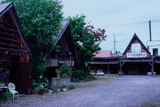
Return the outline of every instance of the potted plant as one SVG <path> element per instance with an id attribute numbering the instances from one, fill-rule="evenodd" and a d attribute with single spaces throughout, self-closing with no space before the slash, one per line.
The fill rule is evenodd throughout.
<path id="1" fill-rule="evenodd" d="M 121 74 L 122 76 L 122 72 L 118 72 L 119 77 Z"/>
<path id="2" fill-rule="evenodd" d="M 52 93 L 54 89 L 54 87 L 53 86 L 49 86 L 48 89 L 49 89 L 49 93 Z"/>
<path id="3" fill-rule="evenodd" d="M 62 76 L 60 77 L 65 78 L 67 77 L 67 74 L 66 73 L 62 73 Z"/>
<path id="4" fill-rule="evenodd" d="M 4 98 L 7 100 L 11 100 L 11 99 L 13 95 L 12 93 L 8 92 L 4 92 Z"/>
<path id="5" fill-rule="evenodd" d="M 63 91 L 67 91 L 67 85 L 63 84 L 62 83 L 61 87 Z"/>
<path id="6" fill-rule="evenodd" d="M 71 67 L 67 65 L 62 65 L 60 68 L 61 72 L 64 74 L 65 72 L 66 76 L 72 77 L 71 76 L 73 72 Z"/>

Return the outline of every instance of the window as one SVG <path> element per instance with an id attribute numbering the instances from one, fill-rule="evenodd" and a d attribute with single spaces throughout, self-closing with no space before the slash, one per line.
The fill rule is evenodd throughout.
<path id="1" fill-rule="evenodd" d="M 154 49 L 153 50 L 153 55 L 158 55 L 158 49 L 156 48 Z"/>
<path id="2" fill-rule="evenodd" d="M 141 45 L 138 43 L 133 43 L 131 46 L 131 52 L 134 53 L 141 52 Z"/>

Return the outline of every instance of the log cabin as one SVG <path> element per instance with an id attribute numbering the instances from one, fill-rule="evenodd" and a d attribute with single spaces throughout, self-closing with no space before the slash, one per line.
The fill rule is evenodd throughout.
<path id="1" fill-rule="evenodd" d="M 10 82 L 14 83 L 16 87 L 16 90 L 18 90 L 20 94 L 21 93 L 27 93 L 31 88 L 31 63 L 29 62 L 31 58 L 31 52 L 21 26 L 13 3 L 12 2 L 8 2 L 6 3 L 1 3 L 0 6 L 0 70 L 1 68 L 0 73 L 6 73 L 7 75 L 5 82 L 6 82 L 6 85 Z"/>
<path id="2" fill-rule="evenodd" d="M 45 77 L 47 77 L 49 79 L 53 78 L 51 77 L 56 77 L 56 75 L 55 70 L 60 67 L 60 66 L 65 64 L 66 65 L 71 66 L 74 70 L 74 63 L 78 61 L 75 48 L 72 36 L 70 27 L 70 23 L 67 21 L 62 21 L 61 25 L 61 29 L 58 36 L 59 37 L 53 36 L 53 38 L 55 41 L 53 44 L 53 46 L 50 51 L 50 52 L 46 54 L 44 60 L 45 58 L 45 63 L 47 67 L 47 69 L 45 73 Z"/>

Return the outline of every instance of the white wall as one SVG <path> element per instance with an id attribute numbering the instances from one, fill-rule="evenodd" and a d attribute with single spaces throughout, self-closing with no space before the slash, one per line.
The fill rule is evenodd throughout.
<path id="1" fill-rule="evenodd" d="M 158 55 L 160 55 L 160 40 L 154 40 L 152 41 L 147 41 L 147 44 L 146 44 L 151 54 L 152 56 L 153 54 L 153 49 L 157 48 L 158 50 Z"/>

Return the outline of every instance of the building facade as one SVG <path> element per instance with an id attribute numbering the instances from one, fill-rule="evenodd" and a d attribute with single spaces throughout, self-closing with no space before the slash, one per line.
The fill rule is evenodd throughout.
<path id="1" fill-rule="evenodd" d="M 88 62 L 91 72 L 92 71 L 94 70 L 95 72 L 100 69 L 106 74 L 117 74 L 118 72 L 122 72 L 125 74 L 145 75 L 146 75 L 149 73 L 153 74 L 153 72 L 158 72 L 156 73 L 160 74 L 159 67 L 157 66 L 160 66 L 160 59 L 158 55 L 152 55 L 149 51 L 141 41 L 136 34 L 134 34 L 131 40 L 125 50 L 122 56 L 118 56 L 104 57 L 94 57 L 94 59 L 92 62 Z"/>
<path id="2" fill-rule="evenodd" d="M 160 55 L 160 40 L 155 40 L 151 41 L 147 41 L 147 47 L 151 54 L 151 55 L 158 56 Z"/>
<path id="3" fill-rule="evenodd" d="M 55 41 L 53 44 L 53 46 L 49 53 L 46 54 L 45 59 L 45 63 L 47 67 L 47 69 L 45 75 L 48 79 L 52 79 L 51 78 L 56 76 L 56 74 L 55 70 L 60 67 L 62 66 L 60 65 L 64 65 L 64 64 L 69 66 L 73 68 L 74 70 L 74 64 L 77 60 L 78 62 L 76 52 L 72 36 L 70 27 L 70 23 L 67 21 L 62 21 L 61 25 L 61 30 L 58 36 L 58 37 L 53 36 L 53 38 Z"/>
<path id="4" fill-rule="evenodd" d="M 0 73 L 4 73 L 7 74 L 6 80 L 5 81 L 6 85 L 10 82 L 14 83 L 16 85 L 16 89 L 20 92 L 18 93 L 27 93 L 29 88 L 30 90 L 31 88 L 31 71 L 32 67 L 30 62 L 29 62 L 31 58 L 31 52 L 29 47 L 25 36 L 23 33 L 16 11 L 12 2 L 6 2 L 8 3 L 4 3 L 0 4 Z"/>

